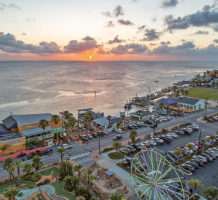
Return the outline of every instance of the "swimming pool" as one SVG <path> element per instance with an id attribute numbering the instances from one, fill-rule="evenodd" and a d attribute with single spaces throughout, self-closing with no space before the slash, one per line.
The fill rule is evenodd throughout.
<path id="1" fill-rule="evenodd" d="M 55 190 L 53 186 L 49 185 L 43 185 L 35 188 L 22 190 L 20 191 L 23 193 L 22 197 L 20 197 L 16 196 L 16 199 L 19 200 L 24 200 L 29 196 L 38 191 L 42 190 L 46 191 L 47 194 L 50 195 L 55 193 Z"/>

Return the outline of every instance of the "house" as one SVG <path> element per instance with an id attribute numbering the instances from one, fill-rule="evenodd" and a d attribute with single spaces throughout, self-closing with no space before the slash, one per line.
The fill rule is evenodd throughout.
<path id="1" fill-rule="evenodd" d="M 171 106 L 169 105 L 173 106 L 176 106 L 178 101 L 178 99 L 176 98 L 163 98 L 159 100 L 158 103 L 161 104 L 161 103 L 167 106 Z"/>
<path id="2" fill-rule="evenodd" d="M 179 100 L 177 104 L 178 107 L 183 110 L 191 110 L 195 111 L 196 110 L 200 110 L 205 108 L 205 102 L 200 99 L 188 97 L 183 97 L 180 99 Z"/>
<path id="3" fill-rule="evenodd" d="M 4 119 L 2 124 L 0 124 L 0 147 L 1 149 L 4 145 L 8 145 L 7 151 L 3 152 L 6 153 L 6 154 L 24 150 L 31 148 L 33 143 L 34 143 L 34 147 L 43 146 L 50 146 L 53 144 L 54 136 L 56 135 L 64 132 L 64 128 L 62 127 L 63 123 L 63 122 L 60 118 L 60 120 L 56 125 L 52 120 L 52 114 L 48 113 L 43 113 L 45 114 L 37 114 L 15 115 L 11 115 Z M 48 126 L 46 126 L 44 130 L 41 128 L 39 122 L 43 119 L 44 119 L 48 121 Z"/>
<path id="4" fill-rule="evenodd" d="M 100 117 L 102 118 L 98 118 L 91 121 L 94 122 L 95 125 L 102 127 L 107 127 L 105 128 L 109 127 L 109 120 L 105 117 Z"/>
<path id="5" fill-rule="evenodd" d="M 140 120 L 154 120 L 155 118 L 155 114 L 147 110 L 145 111 L 139 111 L 132 113 L 130 113 L 130 116 L 133 118 Z"/>
<path id="6" fill-rule="evenodd" d="M 121 122 L 122 124 L 122 119 L 119 117 L 112 116 L 110 120 L 110 125 L 113 126 L 115 125 L 116 126 L 120 124 Z"/>

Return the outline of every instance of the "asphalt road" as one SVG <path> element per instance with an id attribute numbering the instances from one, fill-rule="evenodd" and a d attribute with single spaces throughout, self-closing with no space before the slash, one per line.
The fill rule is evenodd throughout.
<path id="1" fill-rule="evenodd" d="M 196 121 L 200 116 L 204 116 L 205 112 L 205 111 L 195 113 L 191 114 L 187 114 L 183 117 L 181 117 L 175 118 L 169 121 L 160 123 L 156 129 L 155 131 L 160 131 L 161 129 L 171 127 L 182 123 L 189 122 L 193 122 L 199 125 L 202 130 L 202 137 L 208 135 L 214 134 L 214 132 L 218 130 L 217 121 L 215 125 L 215 123 L 200 123 Z M 99 145 L 99 139 L 97 138 L 93 138 L 92 140 L 88 141 L 88 143 L 81 146 L 74 147 L 74 148 L 65 152 L 69 157 L 74 156 L 82 154 L 86 152 L 89 152 L 97 150 Z M 167 144 L 160 148 L 166 148 L 169 152 L 169 150 L 174 149 L 179 146 L 181 146 L 189 142 L 198 140 L 198 135 L 195 133 L 190 136 L 182 136 L 177 139 L 168 145 Z M 43 164 L 47 164 L 59 161 L 60 157 L 59 153 L 55 150 L 52 155 L 48 155 L 40 157 L 43 163 Z M 114 132 L 106 136 L 100 138 L 101 148 L 108 146 L 110 146 L 113 142 L 113 136 L 117 135 L 118 134 Z M 138 134 L 138 136 L 142 136 L 147 134 L 153 132 L 153 129 L 149 127 L 145 127 L 137 130 Z M 0 164 L 0 177 L 2 178 L 8 176 L 8 173 L 2 168 L 2 164 Z M 124 132 L 123 137 L 120 141 L 124 141 L 129 140 L 129 132 L 131 131 L 129 131 L 125 133 Z M 209 109 L 207 110 L 207 114 L 212 114 L 218 112 L 218 108 L 214 109 Z M 31 160 L 29 160 L 24 162 L 24 163 L 29 162 L 27 163 L 31 163 Z"/>

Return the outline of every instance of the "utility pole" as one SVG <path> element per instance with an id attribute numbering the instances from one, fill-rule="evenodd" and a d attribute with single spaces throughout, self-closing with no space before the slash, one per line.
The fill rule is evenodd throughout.
<path id="1" fill-rule="evenodd" d="M 99 156 L 101 154 L 100 147 L 100 138 L 101 136 L 99 134 Z"/>
<path id="2" fill-rule="evenodd" d="M 199 146 L 201 143 L 201 135 L 202 133 L 200 128 L 199 137 Z"/>

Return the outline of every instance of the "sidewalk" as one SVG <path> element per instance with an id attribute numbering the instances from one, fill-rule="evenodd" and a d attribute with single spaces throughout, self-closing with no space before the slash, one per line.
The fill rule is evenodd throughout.
<path id="1" fill-rule="evenodd" d="M 107 159 L 107 154 L 112 152 L 110 151 L 111 152 L 107 152 L 99 156 L 98 160 L 96 161 L 97 163 L 98 164 L 103 167 L 113 171 L 124 183 L 130 192 L 129 193 L 129 194 L 133 194 L 134 192 L 132 184 L 131 185 L 132 181 L 130 174 L 118 166 L 116 164 L 122 161 L 123 159 L 116 160 L 112 160 L 108 158 Z"/>

